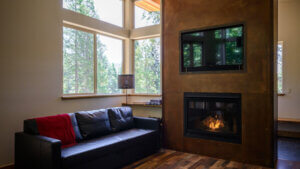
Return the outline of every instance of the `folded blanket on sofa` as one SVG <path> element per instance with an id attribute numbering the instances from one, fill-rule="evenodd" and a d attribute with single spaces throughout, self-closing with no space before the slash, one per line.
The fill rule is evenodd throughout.
<path id="1" fill-rule="evenodd" d="M 60 114 L 62 115 L 49 116 L 47 117 L 35 118 L 40 135 L 49 137 L 61 140 L 62 144 L 62 148 L 69 147 L 75 144 L 76 144 L 75 134 L 70 117 L 68 114 Z"/>

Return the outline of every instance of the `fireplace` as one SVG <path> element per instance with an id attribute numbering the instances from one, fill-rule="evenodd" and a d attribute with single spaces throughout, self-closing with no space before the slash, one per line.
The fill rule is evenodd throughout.
<path id="1" fill-rule="evenodd" d="M 231 93 L 184 93 L 184 135 L 187 137 L 192 137 L 222 141 L 237 143 L 241 143 L 241 94 Z"/>

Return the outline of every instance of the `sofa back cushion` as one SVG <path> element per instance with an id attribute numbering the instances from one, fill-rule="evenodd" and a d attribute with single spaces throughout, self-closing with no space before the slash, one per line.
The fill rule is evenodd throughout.
<path id="1" fill-rule="evenodd" d="M 134 122 L 133 118 L 132 109 L 129 107 L 117 107 L 115 108 L 109 108 L 108 111 L 109 118 L 112 130 L 115 132 L 123 130 L 130 129 L 134 127 Z"/>
<path id="2" fill-rule="evenodd" d="M 99 109 L 101 110 L 83 111 L 79 112 L 75 113 L 75 114 L 80 131 L 83 138 L 84 139 L 89 139 L 105 135 L 110 133 L 111 131 L 107 110 L 103 109 Z"/>

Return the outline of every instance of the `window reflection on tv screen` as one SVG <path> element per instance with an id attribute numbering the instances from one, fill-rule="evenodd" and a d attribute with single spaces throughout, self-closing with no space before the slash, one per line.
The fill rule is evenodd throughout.
<path id="1" fill-rule="evenodd" d="M 236 25 L 238 26 L 233 26 L 203 30 L 196 31 L 184 32 L 181 35 L 181 72 L 204 71 L 232 70 L 242 70 L 244 63 L 244 25 Z"/>

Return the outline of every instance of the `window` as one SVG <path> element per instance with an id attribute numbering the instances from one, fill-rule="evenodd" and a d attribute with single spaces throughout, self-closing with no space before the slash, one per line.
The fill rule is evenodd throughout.
<path id="1" fill-rule="evenodd" d="M 123 0 L 63 0 L 63 8 L 68 9 L 81 14 L 110 23 L 118 26 L 123 27 Z"/>
<path id="2" fill-rule="evenodd" d="M 283 43 L 281 40 L 279 43 L 278 41 L 278 45 L 277 60 L 277 71 L 278 87 L 278 92 L 279 94 L 283 94 Z"/>
<path id="3" fill-rule="evenodd" d="M 94 33 L 91 33 L 71 28 L 65 27 L 63 29 L 63 94 L 114 94 L 121 93 L 117 85 L 117 76 L 122 73 L 123 47 L 123 41 L 118 39 L 112 38 Z M 93 41 L 96 40 L 96 43 Z"/>
<path id="4" fill-rule="evenodd" d="M 62 17 L 63 23 L 63 98 L 72 98 L 97 97 L 104 95 L 120 94 L 124 91 L 118 88 L 118 75 L 123 74 L 135 74 L 135 88 L 132 93 L 143 94 L 161 94 L 161 74 L 160 51 L 160 39 L 158 36 L 161 30 L 151 26 L 160 24 L 160 0 L 62 0 L 62 10 L 66 12 L 69 10 L 67 15 Z M 199 46 L 195 46 L 194 48 L 198 54 L 195 58 L 195 62 L 202 62 L 200 53 L 203 49 Z M 134 31 L 135 28 L 142 28 L 134 37 L 126 32 Z M 102 21 L 100 25 L 94 23 L 95 19 Z M 125 19 L 125 14 L 129 14 L 130 18 Z M 123 58 L 123 56 L 132 57 L 135 59 Z M 151 31 L 141 31 L 145 28 Z M 134 57 L 129 55 L 135 52 Z M 88 17 L 81 18 L 83 14 Z M 69 18 L 69 14 L 74 16 Z M 131 47 L 134 41 L 134 47 Z M 130 27 L 135 24 L 134 28 Z M 146 37 L 150 39 L 143 39 Z"/>
<path id="5" fill-rule="evenodd" d="M 153 25 L 160 24 L 160 1 L 158 0 L 150 0 L 146 1 L 140 0 L 142 1 L 136 1 L 135 4 L 135 28 L 137 28 L 149 26 Z"/>
<path id="6" fill-rule="evenodd" d="M 63 32 L 63 70 L 64 68 L 63 77 L 63 88 L 64 94 L 81 93 L 94 93 L 94 72 L 93 74 L 94 66 L 94 58 L 93 60 L 94 53 L 94 49 L 93 34 L 73 29 L 64 27 Z"/>
<path id="7" fill-rule="evenodd" d="M 98 62 L 97 69 L 98 82 L 97 89 L 98 93 L 103 94 L 110 94 L 121 93 L 121 91 L 118 87 L 118 74 L 122 74 L 123 52 L 123 45 L 122 40 L 120 40 L 108 37 L 101 35 L 97 35 L 97 58 Z"/>
<path id="8" fill-rule="evenodd" d="M 153 39 L 137 40 L 135 42 L 135 56 L 134 60 L 135 74 L 135 93 L 142 94 L 160 94 L 161 92 L 161 74 L 160 67 L 161 69 L 160 62 L 160 38 L 151 38 Z"/>

